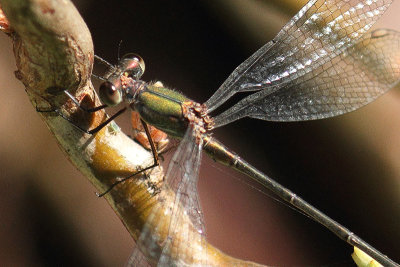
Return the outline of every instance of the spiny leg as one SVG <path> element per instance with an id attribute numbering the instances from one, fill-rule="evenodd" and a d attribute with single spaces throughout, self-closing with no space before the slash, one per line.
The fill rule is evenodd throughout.
<path id="1" fill-rule="evenodd" d="M 95 55 L 94 54 L 94 58 L 99 61 L 99 62 L 103 64 L 111 69 L 115 69 L 115 66 L 110 63 L 99 56 Z"/>
<path id="2" fill-rule="evenodd" d="M 105 108 L 109 106 L 106 105 L 102 105 L 97 107 L 91 108 L 87 108 L 81 105 L 77 99 L 71 94 L 66 90 L 64 90 L 64 92 L 75 104 L 76 105 L 82 110 L 88 113 L 93 113 L 100 110 Z"/>
<path id="3" fill-rule="evenodd" d="M 42 110 L 36 107 L 36 111 L 42 113 L 54 112 L 56 113 L 61 117 L 69 122 L 75 127 L 81 131 L 86 133 L 89 134 L 94 134 L 101 130 L 103 128 L 113 120 L 124 112 L 128 108 L 124 107 L 105 121 L 92 130 L 85 129 L 82 127 L 78 125 L 68 117 L 63 114 L 60 109 L 44 110 Z M 87 108 L 81 105 L 77 99 L 71 94 L 66 90 L 62 91 L 72 100 L 75 105 L 76 105 L 82 110 L 88 113 L 93 113 L 109 106 L 106 105 L 102 105 L 97 107 L 91 108 Z"/>
<path id="4" fill-rule="evenodd" d="M 107 81 L 107 79 L 103 77 L 92 73 L 91 76 L 93 76 L 95 78 L 104 82 L 105 81 Z"/>
<path id="5" fill-rule="evenodd" d="M 111 69 L 115 69 L 116 67 L 110 63 L 99 56 L 95 55 L 94 54 L 94 58 L 111 70 Z M 99 80 L 103 81 L 107 81 L 107 79 L 105 77 L 97 75 L 92 73 L 91 76 L 92 76 Z"/>
<path id="6" fill-rule="evenodd" d="M 138 171 L 127 177 L 123 178 L 123 179 L 112 184 L 105 192 L 101 193 L 96 193 L 97 197 L 102 197 L 106 194 L 110 192 L 115 186 L 139 174 L 151 169 L 160 165 L 159 163 L 159 159 L 157 151 L 153 140 L 150 134 L 147 123 L 140 119 L 145 131 L 150 144 L 153 156 L 154 162 L 152 165 Z"/>
<path id="7" fill-rule="evenodd" d="M 107 125 L 113 120 L 120 115 L 125 112 L 127 108 L 125 107 L 123 108 L 114 114 L 112 116 L 102 123 L 95 128 L 91 130 L 87 131 L 83 131 L 89 134 L 94 134 L 101 130 L 103 128 Z M 75 123 L 74 125 L 76 126 Z"/>

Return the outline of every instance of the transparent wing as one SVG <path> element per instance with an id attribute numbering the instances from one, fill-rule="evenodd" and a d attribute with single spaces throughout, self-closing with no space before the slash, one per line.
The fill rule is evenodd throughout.
<path id="1" fill-rule="evenodd" d="M 207 256 L 207 252 L 205 240 L 205 231 L 197 188 L 198 175 L 201 158 L 202 140 L 197 140 L 194 129 L 195 126 L 191 125 L 188 129 L 169 165 L 159 197 L 159 202 L 153 208 L 138 240 L 138 246 L 143 252 L 160 266 L 182 266 L 185 262 L 189 262 L 193 261 L 193 255 L 196 255 L 196 260 L 201 266 L 206 265 Z M 170 217 L 170 221 L 167 222 L 160 219 L 162 214 Z M 168 234 L 166 239 L 159 238 L 166 230 Z M 172 190 L 175 194 L 171 194 Z M 171 195 L 175 195 L 172 199 Z M 160 252 L 160 244 L 162 248 Z"/>
<path id="2" fill-rule="evenodd" d="M 276 91 L 270 94 L 264 91 L 257 92 L 245 98 L 229 109 L 215 118 L 215 122 L 217 127 L 246 116 L 265 120 L 280 121 L 293 121 L 319 119 L 335 116 L 352 111 L 365 105 L 384 93 L 398 83 L 400 79 L 400 33 L 392 30 L 381 30 L 374 31 L 336 57 L 303 76 L 289 83 L 284 84 Z"/>
<path id="3" fill-rule="evenodd" d="M 126 266 L 137 267 L 151 267 L 151 266 L 148 262 L 146 257 L 144 255 L 140 250 L 138 246 L 135 246 L 134 250 L 127 263 Z"/>
<path id="4" fill-rule="evenodd" d="M 201 162 L 202 139 L 197 140 L 193 126 L 190 127 L 180 145 L 181 150 L 175 154 L 167 172 L 167 183 L 172 190 L 176 192 L 176 194 L 167 241 L 162 252 L 159 263 L 160 266 L 171 266 L 172 263 L 170 255 L 179 254 L 179 261 L 188 262 L 185 258 L 189 258 L 201 251 L 204 255 L 198 264 L 205 267 L 207 257 L 206 252 L 207 252 L 205 240 L 205 230 L 202 211 L 201 212 L 200 202 L 197 190 L 197 185 L 199 169 Z M 193 225 L 188 225 L 185 221 L 188 215 Z M 187 240 L 177 239 L 178 235 L 186 238 Z"/>
<path id="5" fill-rule="evenodd" d="M 233 72 L 209 100 L 205 103 L 210 111 L 214 110 L 237 92 L 263 90 L 270 93 L 278 89 L 280 84 L 289 82 L 312 71 L 335 57 L 358 40 L 369 29 L 391 4 L 392 0 L 365 0 L 361 1 L 349 0 L 332 0 L 328 1 L 316 0 L 311 0 L 285 25 L 274 39 L 265 45 L 249 58 L 236 68 Z"/>
<path id="6" fill-rule="evenodd" d="M 204 233 L 204 228 L 203 215 L 201 211 L 199 196 L 197 190 L 197 185 L 199 173 L 199 168 L 201 164 L 201 153 L 203 144 L 203 140 L 197 138 L 194 128 L 198 126 L 190 124 L 186 133 L 179 146 L 177 151 L 168 167 L 168 170 L 166 176 L 166 185 L 170 187 L 176 194 L 174 206 L 176 209 L 180 205 L 187 214 L 198 232 Z M 171 219 L 176 219 L 180 216 L 176 216 Z"/>

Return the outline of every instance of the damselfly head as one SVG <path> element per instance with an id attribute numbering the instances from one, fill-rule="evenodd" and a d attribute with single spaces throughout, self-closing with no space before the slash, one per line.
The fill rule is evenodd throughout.
<path id="1" fill-rule="evenodd" d="M 139 79 L 143 74 L 145 70 L 145 64 L 143 59 L 138 55 L 133 53 L 129 53 L 129 54 L 124 55 L 121 59 L 118 64 L 118 69 L 121 69 L 124 76 L 135 79 Z"/>
<path id="2" fill-rule="evenodd" d="M 99 96 L 102 103 L 107 105 L 109 106 L 113 106 L 117 105 L 122 102 L 123 98 L 122 91 L 120 86 L 115 86 L 112 82 L 108 81 L 104 81 L 100 86 L 99 91 Z"/>
<path id="3" fill-rule="evenodd" d="M 136 91 L 135 81 L 137 81 L 143 74 L 145 69 L 145 65 L 143 59 L 135 53 L 130 53 L 123 56 L 114 70 L 112 70 L 111 74 L 106 76 L 107 80 L 100 85 L 99 92 L 100 99 L 104 105 L 113 106 L 120 104 L 124 99 L 124 94 L 126 89 L 129 96 L 133 97 L 133 91 Z M 132 96 L 128 93 L 132 93 Z"/>

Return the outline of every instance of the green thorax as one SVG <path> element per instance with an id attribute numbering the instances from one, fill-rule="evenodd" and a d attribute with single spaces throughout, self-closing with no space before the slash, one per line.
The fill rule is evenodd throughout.
<path id="1" fill-rule="evenodd" d="M 188 120 L 183 116 L 182 103 L 189 100 L 181 94 L 173 90 L 161 86 L 157 84 L 147 84 L 146 89 L 141 90 L 136 97 L 135 101 L 131 104 L 131 108 L 139 113 L 142 119 L 149 124 L 154 126 L 172 136 L 177 137 L 183 137 L 184 134 L 188 126 Z"/>

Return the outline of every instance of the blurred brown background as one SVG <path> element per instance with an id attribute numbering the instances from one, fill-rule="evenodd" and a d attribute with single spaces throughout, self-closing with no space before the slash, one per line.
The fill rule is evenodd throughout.
<path id="1" fill-rule="evenodd" d="M 400 212 L 400 92 L 395 89 L 368 106 L 350 114 L 327 120 L 295 123 L 276 123 L 245 119 L 218 130 L 215 135 L 241 156 L 346 226 L 395 260 L 400 263 L 399 228 Z M 132 250 L 133 241 L 104 199 L 97 198 L 91 185 L 66 159 L 25 95 L 23 86 L 14 76 L 15 65 L 10 41 L 4 34 L 0 34 L 0 85 L 2 94 L 0 105 L 0 266 L 123 266 Z M 272 38 L 302 5 L 299 1 L 226 1 L 161 1 L 79 1 L 74 1 L 91 30 L 97 54 L 114 63 L 117 59 L 118 43 L 122 40 L 121 53 L 136 52 L 144 58 L 146 65 L 144 80 L 158 80 L 203 103 L 218 87 L 236 66 L 263 44 Z M 243 183 L 250 183 L 248 179 L 211 162 L 204 156 L 199 186 L 210 242 L 231 255 L 269 265 L 292 266 L 352 266 L 350 255 L 353 249 L 311 220 Z M 400 30 L 398 15 L 400 2 L 395 2 L 378 26 Z"/>

